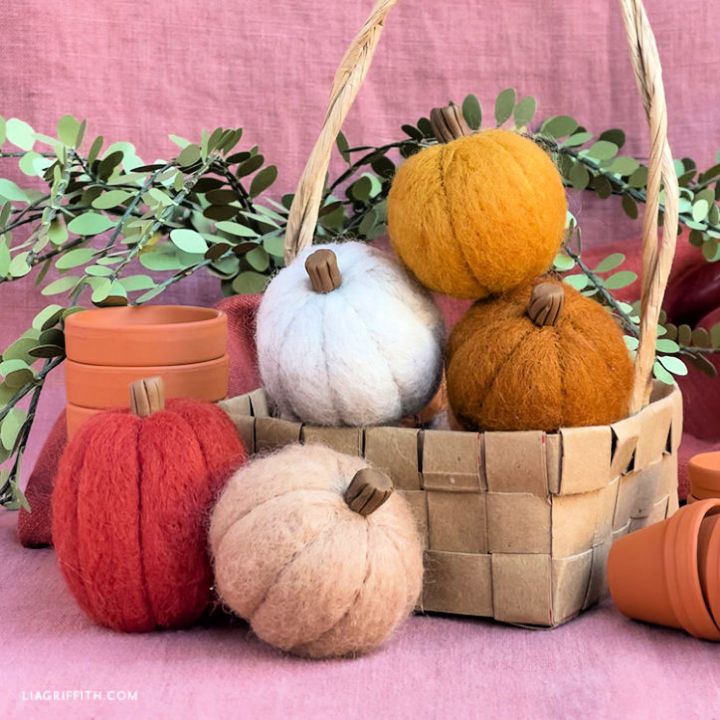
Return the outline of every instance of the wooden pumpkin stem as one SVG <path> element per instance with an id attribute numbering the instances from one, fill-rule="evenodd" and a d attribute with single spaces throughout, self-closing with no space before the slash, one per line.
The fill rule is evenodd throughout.
<path id="1" fill-rule="evenodd" d="M 310 279 L 313 290 L 319 293 L 328 293 L 340 287 L 342 280 L 342 276 L 338 266 L 336 254 L 332 250 L 326 249 L 319 249 L 308 256 L 304 266 Z"/>
<path id="2" fill-rule="evenodd" d="M 346 491 L 344 497 L 346 503 L 352 510 L 364 516 L 371 514 L 387 501 L 394 489 L 392 482 L 388 476 L 381 472 L 371 468 L 364 468 L 356 473 Z"/>
<path id="3" fill-rule="evenodd" d="M 531 320 L 539 327 L 556 325 L 561 315 L 565 299 L 564 290 L 561 283 L 556 283 L 547 282 L 536 285 L 533 289 L 528 307 L 527 312 Z"/>
<path id="4" fill-rule="evenodd" d="M 164 384 L 162 378 L 158 376 L 153 376 L 132 383 L 130 387 L 130 406 L 133 413 L 139 417 L 144 418 L 156 412 L 163 410 L 165 405 L 165 399 Z"/>
<path id="5" fill-rule="evenodd" d="M 430 114 L 430 122 L 433 133 L 439 143 L 447 143 L 458 138 L 472 134 L 472 131 L 467 124 L 461 110 L 458 106 L 451 102 L 448 106 L 441 108 L 433 108 Z"/>

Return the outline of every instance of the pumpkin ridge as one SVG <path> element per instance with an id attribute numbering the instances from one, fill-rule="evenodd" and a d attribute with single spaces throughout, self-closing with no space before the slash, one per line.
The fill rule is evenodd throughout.
<path id="1" fill-rule="evenodd" d="M 377 350 L 379 355 L 382 359 L 397 391 L 398 400 L 400 405 L 401 411 L 404 415 L 403 401 L 402 398 L 401 385 L 398 381 L 379 343 L 368 329 L 360 314 L 350 303 L 346 298 L 343 298 L 346 306 L 349 309 L 361 320 L 360 324 L 365 330 L 366 334 Z M 325 332 L 326 323 L 323 323 L 323 337 Z M 328 365 L 326 352 L 324 354 L 326 365 Z"/>
<path id="2" fill-rule="evenodd" d="M 220 548 L 228 533 L 234 525 L 242 521 L 258 509 L 270 502 L 279 498 L 298 493 L 304 493 L 308 490 L 304 488 L 297 488 L 282 492 L 264 499 L 255 505 L 247 512 L 233 519 L 233 522 L 228 526 L 223 534 L 216 539 L 215 544 Z M 313 488 L 313 492 L 327 492 L 334 496 L 338 496 L 333 490 L 320 488 Z"/>
<path id="3" fill-rule="evenodd" d="M 560 414 L 558 430 L 565 425 L 564 407 L 566 407 L 567 389 L 566 391 L 565 375 L 566 369 L 563 360 L 563 354 L 561 348 L 561 341 L 558 327 L 553 327 L 553 329 L 555 340 L 555 346 L 558 365 L 560 370 L 559 374 L 560 388 Z M 566 320 L 566 323 L 572 327 L 571 323 Z"/>
<path id="4" fill-rule="evenodd" d="M 252 624 L 253 618 L 264 604 L 270 592 L 274 586 L 278 584 L 286 570 L 292 566 L 295 561 L 329 532 L 335 530 L 341 521 L 337 521 L 336 523 L 330 522 L 309 542 L 296 552 L 292 557 L 280 570 L 268 585 L 261 599 L 251 613 L 248 613 L 248 622 Z"/>
<path id="5" fill-rule="evenodd" d="M 79 541 L 78 537 L 80 501 L 77 501 L 75 506 L 74 519 L 76 555 L 75 560 L 76 565 L 72 566 L 65 562 L 58 556 L 60 565 L 72 571 L 82 588 L 84 595 L 84 605 L 93 609 L 93 613 L 96 611 L 87 591 L 87 586 L 85 580 L 85 574 L 82 567 L 81 554 L 79 551 Z M 87 452 L 87 445 L 81 445 L 82 455 L 78 470 L 82 469 Z M 80 499 L 80 483 L 78 482 L 74 493 L 76 498 Z M 72 474 L 82 478 L 82 472 Z"/>
<path id="6" fill-rule="evenodd" d="M 466 256 L 463 244 L 459 242 L 456 231 L 450 206 L 450 202 L 445 181 L 445 170 L 444 157 L 447 151 L 447 145 L 443 145 L 438 155 L 439 174 L 439 184 L 445 201 L 444 205 L 447 213 L 449 226 L 451 230 L 454 243 L 458 247 L 460 256 L 468 272 L 469 276 L 473 278 L 481 293 L 489 294 L 489 290 L 480 282 L 475 273 Z"/>
<path id="7" fill-rule="evenodd" d="M 371 566 L 369 559 L 370 546 L 369 535 L 369 526 L 366 522 L 366 551 L 365 555 L 366 571 L 362 582 L 356 591 L 354 596 L 346 610 L 336 622 L 313 639 L 304 643 L 301 643 L 291 648 L 291 652 L 302 653 L 304 648 L 319 642 L 334 630 L 351 612 L 357 603 L 364 588 L 370 576 Z"/>
<path id="8" fill-rule="evenodd" d="M 529 336 L 534 331 L 530 327 L 521 338 L 506 355 L 499 364 L 492 379 L 488 385 L 485 395 L 478 411 L 478 414 L 482 414 L 487 398 L 492 390 L 502 371 L 512 358 L 519 347 Z"/>
<path id="9" fill-rule="evenodd" d="M 152 619 L 156 628 L 157 626 L 157 615 L 151 601 L 150 596 L 145 569 L 145 563 L 143 541 L 143 515 L 142 511 L 143 501 L 142 489 L 143 483 L 143 464 L 140 455 L 140 448 L 139 437 L 142 430 L 142 423 L 138 423 L 134 447 L 137 458 L 138 476 L 138 541 L 139 553 L 140 575 L 139 581 L 148 614 Z"/>

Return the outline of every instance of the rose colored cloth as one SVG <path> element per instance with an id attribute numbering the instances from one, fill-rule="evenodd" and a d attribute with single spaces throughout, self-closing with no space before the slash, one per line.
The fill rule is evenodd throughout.
<path id="1" fill-rule="evenodd" d="M 33 720 L 139 719 L 258 718 L 265 720 L 366 720 L 370 718 L 401 720 L 507 720 L 521 718 L 532 720 L 708 720 L 720 705 L 718 647 L 677 632 L 626 620 L 608 602 L 558 629 L 543 632 L 521 629 L 476 619 L 435 616 L 411 618 L 387 645 L 369 656 L 353 660 L 309 661 L 285 656 L 255 639 L 244 623 L 200 625 L 184 631 L 126 635 L 95 626 L 83 614 L 64 585 L 52 551 L 26 552 L 15 543 L 11 515 L 0 516 L 0 614 L 2 618 L 3 685 L 0 694 L 0 717 Z M 135 699 L 110 695 L 115 691 L 132 692 Z M 87 690 L 99 693 L 82 701 L 79 692 Z M 45 692 L 50 699 L 32 700 L 33 694 Z M 53 691 L 70 693 L 52 700 Z"/>
<path id="2" fill-rule="evenodd" d="M 261 297 L 260 295 L 240 295 L 227 298 L 218 303 L 216 307 L 225 312 L 228 317 L 228 354 L 230 358 L 230 371 L 228 397 L 233 397 L 257 388 L 260 384 L 259 373 L 257 366 L 255 335 L 257 310 Z"/>

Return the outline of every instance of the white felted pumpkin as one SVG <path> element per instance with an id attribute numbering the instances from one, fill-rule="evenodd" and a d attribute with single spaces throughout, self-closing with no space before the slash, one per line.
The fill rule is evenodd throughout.
<path id="1" fill-rule="evenodd" d="M 283 417 L 317 425 L 350 426 L 389 424 L 420 411 L 435 394 L 441 378 L 444 325 L 439 311 L 429 294 L 395 261 L 365 244 L 351 242 L 307 248 L 272 280 L 263 297 L 257 317 L 257 349 L 262 383 Z"/>
<path id="2" fill-rule="evenodd" d="M 278 648 L 304 656 L 327 657 L 363 653 L 376 648 L 414 608 L 422 587 L 423 551 L 416 524 L 406 501 L 393 491 L 389 478 L 370 468 L 362 458 L 345 455 L 320 445 L 289 445 L 274 454 L 254 460 L 231 477 L 212 514 L 209 537 L 214 563 L 216 588 L 224 604 L 247 621 L 260 638 Z"/>

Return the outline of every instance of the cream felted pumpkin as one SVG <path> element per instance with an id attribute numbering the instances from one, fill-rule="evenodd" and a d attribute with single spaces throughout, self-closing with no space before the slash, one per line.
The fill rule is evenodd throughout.
<path id="1" fill-rule="evenodd" d="M 289 445 L 274 454 L 253 461 L 231 477 L 212 514 L 209 537 L 214 563 L 216 587 L 223 603 L 248 622 L 259 638 L 285 651 L 312 657 L 342 656 L 370 651 L 384 641 L 415 606 L 422 587 L 422 545 L 412 513 L 404 499 L 393 492 L 389 478 L 368 467 L 364 459 L 342 454 L 321 445 Z"/>
<path id="2" fill-rule="evenodd" d="M 420 411 L 436 392 L 441 378 L 444 327 L 440 312 L 429 295 L 398 263 L 367 245 L 355 242 L 312 247 L 303 252 L 271 281 L 263 297 L 257 317 L 257 349 L 262 383 L 282 416 L 317 425 L 340 426 L 388 424 Z"/>

